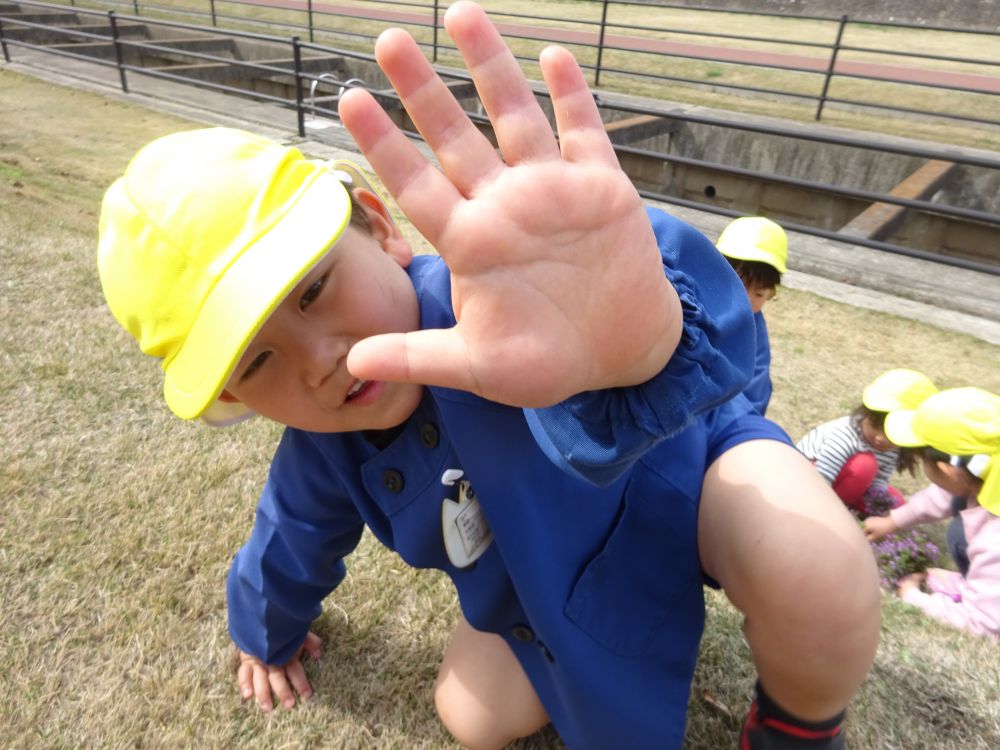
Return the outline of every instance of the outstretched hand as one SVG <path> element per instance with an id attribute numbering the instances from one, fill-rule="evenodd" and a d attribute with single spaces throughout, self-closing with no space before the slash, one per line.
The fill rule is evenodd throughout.
<path id="1" fill-rule="evenodd" d="M 492 400 L 519 406 L 545 406 L 586 390 L 638 384 L 661 371 L 680 339 L 681 312 L 676 293 L 664 276 L 658 248 L 638 194 L 620 168 L 581 70 L 567 50 L 550 46 L 540 57 L 541 70 L 552 100 L 559 137 L 557 141 L 518 64 L 482 10 L 473 3 L 461 2 L 448 9 L 444 26 L 460 50 L 495 129 L 501 155 L 469 119 L 408 34 L 395 28 L 380 35 L 375 55 L 423 137 L 439 158 L 440 171 L 426 160 L 366 91 L 354 89 L 343 96 L 339 113 L 365 155 L 408 218 L 444 258 L 452 275 L 452 302 L 458 325 L 451 329 L 378 336 L 359 342 L 349 354 L 348 367 L 357 378 L 433 384 L 470 391 Z"/>

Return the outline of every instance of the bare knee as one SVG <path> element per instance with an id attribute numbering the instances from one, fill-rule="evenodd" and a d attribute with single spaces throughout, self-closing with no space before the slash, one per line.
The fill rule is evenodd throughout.
<path id="1" fill-rule="evenodd" d="M 435 686 L 435 706 L 444 725 L 461 745 L 476 750 L 489 750 L 501 748 L 518 738 L 530 735 L 547 724 L 548 718 L 531 684 L 513 653 L 500 636 L 476 631 L 463 620 L 457 627 L 447 648 Z"/>

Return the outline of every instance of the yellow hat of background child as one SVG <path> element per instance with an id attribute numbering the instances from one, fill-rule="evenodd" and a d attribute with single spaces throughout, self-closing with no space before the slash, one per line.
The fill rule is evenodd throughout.
<path id="1" fill-rule="evenodd" d="M 995 469 L 1000 459 L 1000 396 L 978 388 L 966 387 L 946 390 L 930 396 L 913 412 L 890 413 L 886 420 L 886 434 L 892 442 L 900 444 L 897 439 L 908 441 L 912 445 L 928 445 L 940 451 L 958 456 L 986 455 L 990 458 L 989 466 L 977 472 L 985 482 L 978 498 L 980 505 L 1000 516 L 1000 471 Z"/>
<path id="2" fill-rule="evenodd" d="M 734 220 L 724 229 L 716 244 L 717 248 L 728 257 L 744 260 L 762 262 L 774 267 L 779 273 L 785 273 L 788 252 L 787 237 L 781 226 L 765 217 L 743 217 Z"/>
<path id="3" fill-rule="evenodd" d="M 212 128 L 177 133 L 156 140 L 141 149 L 103 198 L 97 263 L 105 296 L 116 319 L 137 339 L 143 352 L 163 360 L 165 398 L 172 411 L 182 418 L 230 419 L 247 410 L 239 405 L 233 411 L 217 400 L 244 350 L 270 314 L 345 231 L 352 210 L 346 186 L 323 164 L 307 160 L 298 150 L 237 129 Z"/>
<path id="4" fill-rule="evenodd" d="M 924 374 L 911 369 L 899 368 L 889 370 L 879 376 L 866 387 L 861 395 L 864 406 L 873 411 L 888 412 L 899 410 L 914 410 L 927 398 L 939 391 L 933 382 Z"/>

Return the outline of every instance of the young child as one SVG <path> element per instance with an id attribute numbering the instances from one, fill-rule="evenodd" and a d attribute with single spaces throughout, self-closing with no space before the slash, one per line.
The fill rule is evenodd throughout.
<path id="1" fill-rule="evenodd" d="M 762 311 L 765 303 L 774 298 L 787 262 L 787 237 L 781 226 L 765 217 L 740 217 L 729 223 L 719 237 L 716 245 L 739 276 L 746 290 L 754 317 L 756 351 L 753 375 L 749 384 L 743 392 L 759 414 L 765 414 L 773 390 L 770 375 L 771 356 L 767 326 Z"/>
<path id="2" fill-rule="evenodd" d="M 501 155 L 469 120 L 407 33 L 391 29 L 378 38 L 376 57 L 442 168 L 433 168 L 367 92 L 352 89 L 340 103 L 342 119 L 398 204 L 442 256 L 414 256 L 380 200 L 351 171 L 308 161 L 297 151 L 237 130 L 213 129 L 168 135 L 142 149 L 104 198 L 98 263 L 109 307 L 146 352 L 163 360 L 165 400 L 180 417 L 229 421 L 250 410 L 287 426 L 272 463 L 250 538 L 234 559 L 227 585 L 230 632 L 242 655 L 237 677 L 242 694 L 266 709 L 312 694 L 300 658 L 321 648 L 310 627 L 365 527 L 411 565 L 444 570 L 456 587 L 463 615 L 446 649 L 435 688 L 437 712 L 459 742 L 473 748 L 498 748 L 551 722 L 570 748 L 679 747 L 704 615 L 703 576 L 718 582 L 743 613 L 761 687 L 743 731 L 742 748 L 843 747 L 843 710 L 872 663 L 880 624 L 875 561 L 855 522 L 779 429 L 754 413 L 740 395 L 752 366 L 747 307 L 730 305 L 737 282 L 704 236 L 658 210 L 645 209 L 617 160 L 581 71 L 567 51 L 549 47 L 539 59 L 560 131 L 558 142 L 509 50 L 477 5 L 457 2 L 445 15 L 445 26 L 461 51 L 496 131 Z"/>
<path id="3" fill-rule="evenodd" d="M 914 370 L 899 368 L 883 373 L 865 388 L 862 395 L 862 404 L 849 415 L 816 426 L 797 442 L 798 449 L 815 464 L 817 470 L 847 506 L 858 512 L 865 512 L 865 494 L 875 487 L 889 492 L 898 505 L 904 502 L 901 493 L 888 482 L 896 470 L 914 471 L 916 457 L 914 451 L 894 445 L 883 430 L 887 413 L 894 410 L 912 410 L 938 389 L 927 376 Z"/>
<path id="4" fill-rule="evenodd" d="M 960 572 L 937 569 L 905 578 L 898 587 L 899 596 L 938 620 L 977 634 L 1000 638 L 1000 472 L 994 470 L 1000 459 L 1000 396 L 973 387 L 943 391 L 927 399 L 916 412 L 891 413 L 886 421 L 886 432 L 895 443 L 905 446 L 930 446 L 922 463 L 932 486 L 912 496 L 906 504 L 883 517 L 871 516 L 864 521 L 866 537 L 875 542 L 898 530 L 957 516 L 956 533 L 949 529 L 949 548 Z M 921 590 L 925 583 L 929 592 Z"/>

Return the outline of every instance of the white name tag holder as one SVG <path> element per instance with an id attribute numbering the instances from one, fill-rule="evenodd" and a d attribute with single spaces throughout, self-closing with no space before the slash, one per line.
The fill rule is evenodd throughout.
<path id="1" fill-rule="evenodd" d="M 493 534 L 487 523 L 470 482 L 461 478 L 465 473 L 458 469 L 448 469 L 442 474 L 441 481 L 445 487 L 454 487 L 457 483 L 457 497 L 446 496 L 442 503 L 442 526 L 445 549 L 451 563 L 459 568 L 465 568 L 473 564 L 485 551 L 493 541 Z"/>

